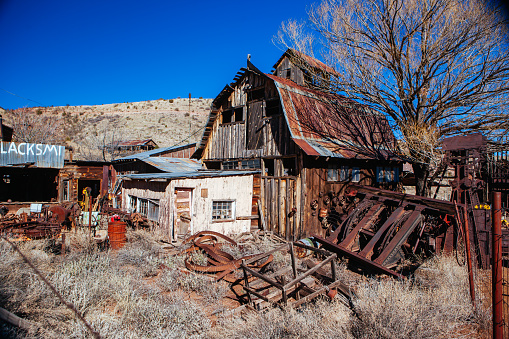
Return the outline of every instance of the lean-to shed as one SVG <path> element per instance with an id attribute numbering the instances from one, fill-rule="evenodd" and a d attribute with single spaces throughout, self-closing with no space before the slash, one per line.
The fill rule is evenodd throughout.
<path id="1" fill-rule="evenodd" d="M 210 230 L 226 234 L 238 233 L 249 231 L 251 226 L 251 219 L 258 216 L 252 216 L 253 178 L 257 171 L 196 171 L 191 172 L 138 174 L 128 174 L 123 177 L 122 196 L 122 209 L 129 212 L 137 212 L 158 223 L 159 227 L 167 234 L 169 240 L 176 240 L 178 235 L 184 236 L 205 230 Z"/>

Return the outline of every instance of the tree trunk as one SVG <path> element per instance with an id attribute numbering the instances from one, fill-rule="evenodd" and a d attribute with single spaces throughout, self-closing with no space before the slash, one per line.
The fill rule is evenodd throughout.
<path id="1" fill-rule="evenodd" d="M 430 186 L 428 181 L 430 172 L 429 165 L 425 164 L 415 163 L 414 162 L 413 167 L 415 179 L 415 194 L 419 196 L 429 197 L 430 191 Z"/>

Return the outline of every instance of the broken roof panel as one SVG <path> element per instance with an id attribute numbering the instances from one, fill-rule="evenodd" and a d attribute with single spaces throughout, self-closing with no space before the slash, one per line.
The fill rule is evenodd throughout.
<path id="1" fill-rule="evenodd" d="M 148 151 L 138 153 L 134 154 L 124 157 L 116 159 L 115 161 L 134 160 L 139 159 L 137 160 L 142 160 L 159 154 L 164 153 L 171 151 L 177 151 L 181 149 L 184 149 L 193 147 L 197 144 L 196 143 L 192 143 L 190 144 L 182 145 L 178 146 L 164 147 L 159 148 Z"/>

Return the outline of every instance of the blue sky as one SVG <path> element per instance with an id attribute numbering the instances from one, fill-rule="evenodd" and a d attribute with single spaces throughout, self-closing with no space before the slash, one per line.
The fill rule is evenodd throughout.
<path id="1" fill-rule="evenodd" d="M 187 97 L 190 92 L 193 97 L 213 98 L 232 80 L 239 68 L 245 66 L 247 54 L 252 54 L 251 62 L 267 73 L 283 52 L 271 42 L 282 21 L 292 18 L 303 20 L 312 1 L 291 0 L 246 2 L 242 1 L 110 1 L 104 0 L 68 1 L 0 0 L 0 106 L 7 109 L 36 106 L 87 105 Z"/>

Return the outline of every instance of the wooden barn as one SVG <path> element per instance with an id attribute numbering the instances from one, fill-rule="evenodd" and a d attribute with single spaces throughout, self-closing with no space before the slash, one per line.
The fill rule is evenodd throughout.
<path id="1" fill-rule="evenodd" d="M 213 102 L 206 129 L 193 157 L 202 160 L 206 168 L 221 170 L 258 169 L 260 173 L 254 181 L 253 206 L 260 205 L 262 218 L 260 227 L 279 233 L 289 239 L 298 239 L 314 234 L 322 235 L 336 227 L 344 213 L 342 206 L 344 188 L 350 182 L 392 189 L 397 188 L 402 164 L 391 152 L 397 142 L 384 116 L 344 97 L 315 90 L 317 85 L 322 84 L 334 71 L 319 61 L 292 50 L 287 50 L 274 66 L 273 72 L 269 74 L 263 73 L 248 60 L 247 67 L 241 68 L 231 84 L 225 86 Z"/>

